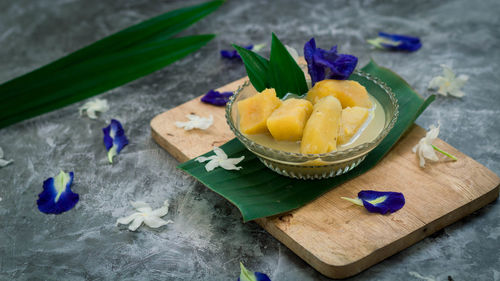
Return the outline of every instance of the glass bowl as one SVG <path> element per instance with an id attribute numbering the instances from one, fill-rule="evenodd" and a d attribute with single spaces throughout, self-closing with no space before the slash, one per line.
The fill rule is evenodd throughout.
<path id="1" fill-rule="evenodd" d="M 239 87 L 226 106 L 226 119 L 230 128 L 242 144 L 250 151 L 256 155 L 263 164 L 275 172 L 288 177 L 300 179 L 322 179 L 337 176 L 348 172 L 356 167 L 365 159 L 367 154 L 377 146 L 387 135 L 394 125 L 398 117 L 398 105 L 396 97 L 392 91 L 386 84 L 375 77 L 361 71 L 355 71 L 350 79 L 358 82 L 369 90 L 370 95 L 377 99 L 383 107 L 385 115 L 385 121 L 384 126 L 379 135 L 369 142 L 364 143 L 348 149 L 320 154 L 305 154 L 282 151 L 261 145 L 250 139 L 240 132 L 238 128 L 238 113 L 237 102 L 252 96 L 258 93 L 254 88 L 249 81 Z"/>

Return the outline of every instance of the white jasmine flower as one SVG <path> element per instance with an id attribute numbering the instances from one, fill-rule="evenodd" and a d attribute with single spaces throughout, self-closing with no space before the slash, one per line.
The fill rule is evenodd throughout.
<path id="1" fill-rule="evenodd" d="M 418 150 L 418 155 L 420 159 L 420 166 L 423 167 L 425 166 L 425 158 L 426 158 L 432 161 L 437 161 L 439 160 L 432 145 L 432 143 L 437 137 L 439 133 L 439 126 L 437 127 L 431 124 L 429 132 L 427 132 L 425 137 L 421 139 L 417 145 L 413 147 L 413 153 L 417 153 Z"/>
<path id="2" fill-rule="evenodd" d="M 0 146 L 0 168 L 3 167 L 4 167 L 12 163 L 13 161 L 12 159 L 8 160 L 3 159 L 4 155 L 3 149 Z"/>
<path id="3" fill-rule="evenodd" d="M 202 156 L 195 159 L 197 161 L 201 163 L 204 162 L 209 161 L 205 166 L 206 171 L 209 172 L 213 170 L 218 167 L 221 167 L 227 170 L 240 170 L 242 167 L 235 166 L 245 158 L 244 156 L 237 158 L 228 158 L 227 154 L 219 147 L 214 147 L 213 151 L 214 151 L 215 155 L 207 157 Z"/>
<path id="4" fill-rule="evenodd" d="M 183 128 L 186 130 L 190 130 L 195 129 L 195 128 L 204 130 L 209 128 L 213 123 L 213 116 L 211 115 L 207 118 L 201 117 L 194 114 L 190 114 L 185 116 L 190 120 L 186 122 L 175 122 L 175 125 L 179 128 Z"/>
<path id="5" fill-rule="evenodd" d="M 449 154 L 433 145 L 433 141 L 438 137 L 439 131 L 439 125 L 437 126 L 431 125 L 428 132 L 427 132 L 425 137 L 421 139 L 417 145 L 412 149 L 413 153 L 418 153 L 420 160 L 420 167 L 424 168 L 425 164 L 425 159 L 433 161 L 438 161 L 439 159 L 435 152 L 435 150 L 449 157 L 454 160 L 458 160 L 454 156 Z"/>
<path id="6" fill-rule="evenodd" d="M 129 230 L 134 231 L 143 223 L 152 228 L 157 228 L 170 223 L 174 222 L 170 220 L 166 221 L 160 218 L 167 214 L 169 205 L 167 200 L 161 208 L 154 210 L 147 203 L 140 201 L 136 202 L 131 202 L 132 206 L 138 211 L 130 216 L 119 218 L 116 224 L 130 224 L 128 228 Z"/>
<path id="7" fill-rule="evenodd" d="M 296 49 L 287 45 L 285 45 L 285 47 L 289 53 L 296 62 L 298 62 L 299 58 L 299 55 Z"/>
<path id="8" fill-rule="evenodd" d="M 79 108 L 79 112 L 82 116 L 84 111 L 85 111 L 89 118 L 94 119 L 98 118 L 97 117 L 96 112 L 101 112 L 101 113 L 105 112 L 109 110 L 109 106 L 108 105 L 107 100 L 103 99 L 96 98 L 95 100 L 89 101 Z"/>
<path id="9" fill-rule="evenodd" d="M 433 78 L 430 82 L 428 86 L 429 89 L 438 89 L 437 92 L 438 93 L 445 96 L 450 95 L 456 97 L 462 97 L 466 94 L 460 90 L 465 84 L 469 77 L 466 75 L 460 75 L 457 77 L 450 67 L 444 65 L 440 65 L 443 69 L 443 76 L 438 76 Z"/>

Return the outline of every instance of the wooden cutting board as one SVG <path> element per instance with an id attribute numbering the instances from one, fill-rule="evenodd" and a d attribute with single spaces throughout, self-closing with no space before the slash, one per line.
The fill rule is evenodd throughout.
<path id="1" fill-rule="evenodd" d="M 439 139 L 434 144 L 458 157 L 458 161 L 454 162 L 445 160 L 427 164 L 425 169 L 419 168 L 417 156 L 411 152 L 412 148 L 425 134 L 425 130 L 415 125 L 411 129 L 376 167 L 364 174 L 333 189 L 302 208 L 278 216 L 258 219 L 257 223 L 322 274 L 332 278 L 344 278 L 354 275 L 421 240 L 438 230 L 458 220 L 495 200 L 499 194 L 499 177 L 490 170 Z M 186 161 L 212 150 L 212 146 L 219 146 L 235 137 L 226 123 L 224 108 L 205 104 L 197 98 L 155 117 L 151 122 L 152 136 L 154 140 L 181 162 Z M 407 204 L 398 212 L 388 215 L 373 214 L 360 207 L 344 200 L 339 197 L 356 197 L 358 191 L 369 189 L 403 192 Z M 191 113 L 206 117 L 213 115 L 214 123 L 209 129 L 186 131 L 175 127 L 175 121 L 187 121 L 186 115 Z M 235 91 L 247 78 L 243 78 L 217 89 L 221 91 Z"/>

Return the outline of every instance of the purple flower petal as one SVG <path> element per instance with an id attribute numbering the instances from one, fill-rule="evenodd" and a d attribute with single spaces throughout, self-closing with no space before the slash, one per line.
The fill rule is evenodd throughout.
<path id="1" fill-rule="evenodd" d="M 349 77 L 356 67 L 358 60 L 356 56 L 343 54 L 337 54 L 337 46 L 333 46 L 329 51 L 316 47 L 315 40 L 316 39 L 312 38 L 304 45 L 304 55 L 308 66 L 308 70 L 311 77 L 313 86 L 317 82 L 327 79 L 345 80 Z"/>
<path id="2" fill-rule="evenodd" d="M 120 122 L 112 118 L 110 125 L 104 128 L 103 129 L 104 136 L 103 140 L 107 151 L 108 151 L 108 159 L 112 164 L 112 158 L 116 155 L 128 144 L 128 140 L 125 135 L 124 130 Z"/>
<path id="3" fill-rule="evenodd" d="M 254 272 L 255 276 L 257 281 L 271 281 L 271 280 L 266 274 L 259 272 Z"/>
<path id="4" fill-rule="evenodd" d="M 79 200 L 79 194 L 73 193 L 70 187 L 72 184 L 74 176 L 74 172 L 65 173 L 62 171 L 55 177 L 46 179 L 43 184 L 43 191 L 39 194 L 39 198 L 37 201 L 38 209 L 42 212 L 48 214 L 59 214 L 67 211 L 73 208 Z"/>
<path id="5" fill-rule="evenodd" d="M 417 37 L 395 34 L 390 34 L 382 32 L 379 32 L 378 36 L 391 41 L 394 42 L 389 44 L 387 43 L 381 43 L 382 46 L 386 48 L 391 50 L 402 51 L 406 51 L 411 52 L 416 51 L 421 48 L 422 45 L 420 39 Z"/>
<path id="6" fill-rule="evenodd" d="M 255 280 L 258 281 L 271 281 L 271 280 L 266 274 L 258 272 L 254 272 Z M 241 278 L 238 278 L 238 281 L 242 281 Z"/>
<path id="7" fill-rule="evenodd" d="M 237 58 L 241 59 L 241 58 L 237 52 L 236 50 L 221 50 L 220 53 L 223 58 L 231 59 L 235 59 Z"/>
<path id="8" fill-rule="evenodd" d="M 402 208 L 405 203 L 405 199 L 403 194 L 398 192 L 384 192 L 369 190 L 363 190 L 358 193 L 358 198 L 362 200 L 364 207 L 370 212 L 374 212 L 382 214 L 386 214 L 388 212 L 392 213 Z"/>
<path id="9" fill-rule="evenodd" d="M 357 64 L 358 60 L 358 58 L 352 55 L 344 54 L 340 54 L 336 60 L 334 66 L 333 66 L 329 68 L 330 72 L 327 76 L 328 79 L 342 80 L 346 80 L 351 74 L 354 70 Z"/>
<path id="10" fill-rule="evenodd" d="M 241 57 L 236 50 L 221 50 L 220 53 L 223 58 L 232 59 L 236 59 L 241 60 Z M 254 46 L 253 45 L 249 45 L 245 47 L 245 48 L 249 50 L 252 50 Z"/>
<path id="11" fill-rule="evenodd" d="M 228 101 L 233 94 L 233 92 L 221 92 L 213 90 L 211 90 L 205 94 L 201 99 L 201 101 L 207 103 L 212 104 L 218 106 L 225 106 Z"/>
<path id="12" fill-rule="evenodd" d="M 111 126 L 110 125 L 104 128 L 103 129 L 104 137 L 103 139 L 106 150 L 109 151 L 113 145 L 113 140 L 110 135 Z"/>
<path id="13" fill-rule="evenodd" d="M 312 85 L 313 87 L 315 83 L 325 79 L 325 69 L 324 65 L 317 65 L 315 57 L 317 57 L 316 52 L 317 54 L 317 50 L 314 37 L 313 39 L 312 37 L 304 46 L 304 56 L 307 63 L 309 75 L 311 76 L 312 81 Z"/>

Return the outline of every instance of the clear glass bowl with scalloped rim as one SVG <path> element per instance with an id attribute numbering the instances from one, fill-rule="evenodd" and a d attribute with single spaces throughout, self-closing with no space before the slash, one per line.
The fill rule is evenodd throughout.
<path id="1" fill-rule="evenodd" d="M 346 173 L 357 167 L 366 157 L 366 155 L 376 147 L 387 135 L 394 125 L 398 117 L 398 105 L 397 100 L 393 92 L 386 84 L 375 77 L 361 71 L 355 71 L 352 77 L 362 85 L 366 87 L 371 97 L 376 99 L 383 109 L 384 118 L 380 132 L 369 141 L 344 149 L 322 154 L 305 154 L 281 150 L 264 145 L 253 140 L 238 130 L 239 118 L 237 102 L 252 96 L 258 93 L 248 81 L 241 86 L 237 90 L 226 106 L 226 119 L 229 126 L 240 142 L 250 151 L 255 154 L 262 163 L 267 167 L 277 173 L 288 177 L 300 179 L 321 179 L 333 177 Z"/>

